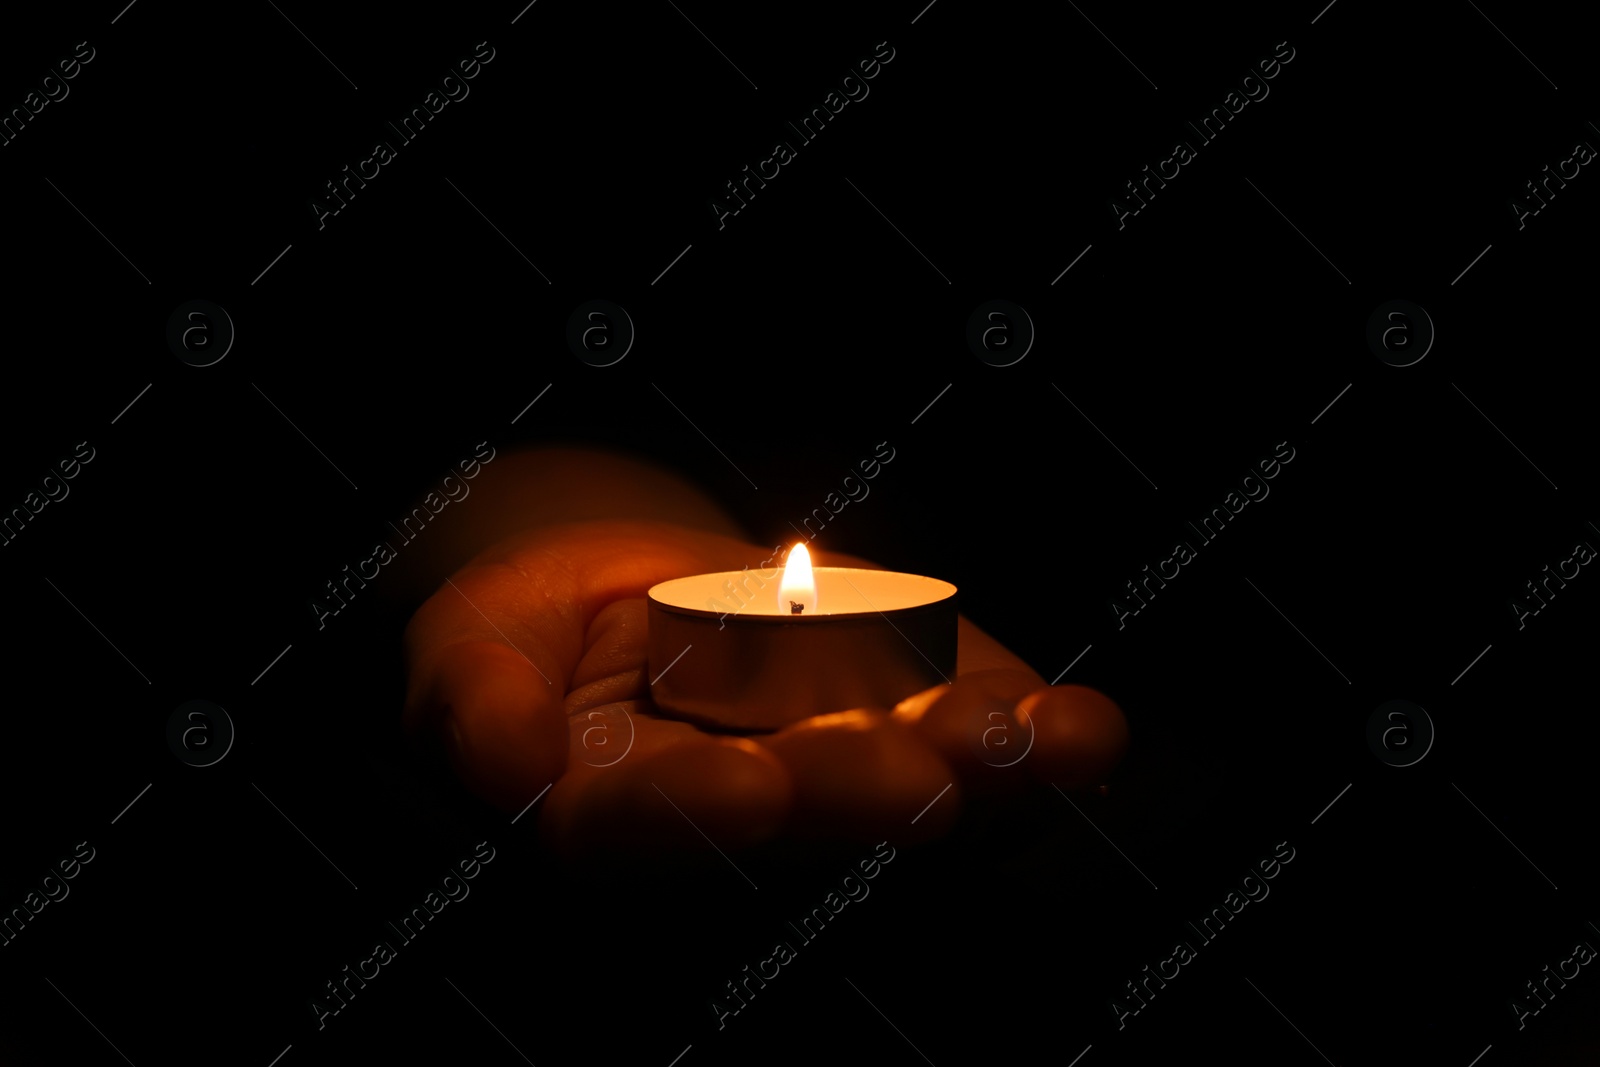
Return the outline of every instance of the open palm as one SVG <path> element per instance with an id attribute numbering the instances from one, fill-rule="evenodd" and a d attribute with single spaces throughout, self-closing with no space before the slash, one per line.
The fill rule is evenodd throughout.
<path id="1" fill-rule="evenodd" d="M 1103 781 L 1127 746 L 1127 726 L 1115 703 L 1079 686 L 1048 687 L 1039 674 L 963 618 L 960 625 L 957 678 L 886 709 L 851 709 L 810 718 L 776 733 L 748 736 L 719 735 L 661 715 L 648 698 L 646 591 L 657 582 L 693 574 L 741 570 L 771 550 L 731 537 L 662 522 L 592 521 L 544 527 L 501 541 L 451 577 L 420 607 L 406 631 L 408 685 L 404 716 L 409 731 L 441 739 L 458 774 L 482 799 L 514 813 L 541 796 L 541 832 L 563 852 L 726 848 L 787 834 L 869 840 L 912 840 L 942 834 L 959 812 L 964 787 L 1006 790 L 1033 778 L 1075 788 Z M 849 557 L 820 553 L 819 565 L 874 566 Z"/>

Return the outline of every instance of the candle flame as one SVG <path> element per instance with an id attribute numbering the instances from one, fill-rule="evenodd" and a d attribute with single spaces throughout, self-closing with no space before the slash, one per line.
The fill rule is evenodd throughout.
<path id="1" fill-rule="evenodd" d="M 817 596 L 809 552 L 803 543 L 796 543 L 788 554 L 779 588 L 779 614 L 815 614 L 817 607 Z"/>

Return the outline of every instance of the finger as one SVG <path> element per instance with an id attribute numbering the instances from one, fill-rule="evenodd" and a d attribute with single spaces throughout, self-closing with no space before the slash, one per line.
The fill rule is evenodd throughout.
<path id="1" fill-rule="evenodd" d="M 1122 759 L 1130 741 L 1127 721 L 1118 705 L 1101 692 L 1078 684 L 1044 688 L 1025 697 L 1016 707 L 1017 718 L 1033 729 L 1036 744 L 1027 761 L 1038 779 L 1067 788 L 1083 788 L 1103 783 Z"/>
<path id="2" fill-rule="evenodd" d="M 686 724 L 631 713 L 633 750 L 598 757 L 615 763 L 584 763 L 598 746 L 576 734 L 568 772 L 552 791 L 540 827 L 547 844 L 571 860 L 684 852 L 730 851 L 773 837 L 784 824 L 792 801 L 792 791 L 785 767 L 769 752 L 745 738 L 712 739 Z M 616 718 L 617 705 L 576 716 L 573 728 L 592 731 L 595 711 Z"/>
<path id="3" fill-rule="evenodd" d="M 968 785 L 985 792 L 1014 790 L 1027 780 L 1022 764 L 1031 757 L 1035 738 L 1033 726 L 1016 715 L 1017 702 L 1041 687 L 1042 680 L 1030 671 L 992 669 L 963 674 L 950 684 L 940 685 L 909 697 L 896 706 L 891 716 L 936 751 Z"/>
<path id="4" fill-rule="evenodd" d="M 926 840 L 946 832 L 959 811 L 960 790 L 954 770 L 931 747 L 880 711 L 855 710 L 813 717 L 762 739 L 762 745 L 781 761 L 793 783 L 794 802 L 787 827 L 799 836 L 831 836 L 867 842 Z"/>
<path id="5" fill-rule="evenodd" d="M 648 622 L 646 601 L 640 597 L 613 602 L 601 609 L 587 627 L 584 652 L 569 681 L 565 709 L 569 716 L 594 708 L 643 700 L 648 697 L 647 672 L 647 644 Z"/>

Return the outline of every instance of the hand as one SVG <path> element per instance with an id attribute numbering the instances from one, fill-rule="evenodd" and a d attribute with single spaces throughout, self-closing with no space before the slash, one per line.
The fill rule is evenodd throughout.
<path id="1" fill-rule="evenodd" d="M 658 714 L 648 698 L 645 591 L 667 578 L 753 566 L 772 552 L 733 537 L 663 522 L 591 521 L 542 527 L 511 537 L 479 555 L 422 604 L 406 630 L 408 689 L 403 720 L 413 735 L 440 737 L 456 771 L 477 795 L 508 812 L 519 812 L 548 787 L 537 813 L 545 838 L 561 852 L 704 849 L 707 838 L 726 849 L 786 834 L 906 841 L 938 836 L 956 819 L 964 791 L 1015 789 L 1031 777 L 1072 789 L 1100 784 L 1120 759 L 1129 736 L 1121 711 L 1105 696 L 1079 686 L 1049 687 L 1033 670 L 964 618 L 960 621 L 957 678 L 886 709 L 860 709 L 816 716 L 772 734 L 744 737 L 714 734 Z M 817 565 L 874 566 L 848 557 L 818 553 Z"/>

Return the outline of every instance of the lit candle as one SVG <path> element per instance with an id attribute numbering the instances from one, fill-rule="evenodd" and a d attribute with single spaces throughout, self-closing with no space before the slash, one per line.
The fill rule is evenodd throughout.
<path id="1" fill-rule="evenodd" d="M 797 543 L 789 554 L 779 581 L 752 571 L 705 574 L 659 583 L 648 590 L 648 666 L 652 699 L 664 713 L 706 726 L 744 730 L 773 730 L 817 714 L 863 707 L 890 707 L 909 695 L 954 678 L 957 646 L 956 586 L 934 578 L 877 570 L 812 566 L 806 546 Z"/>

